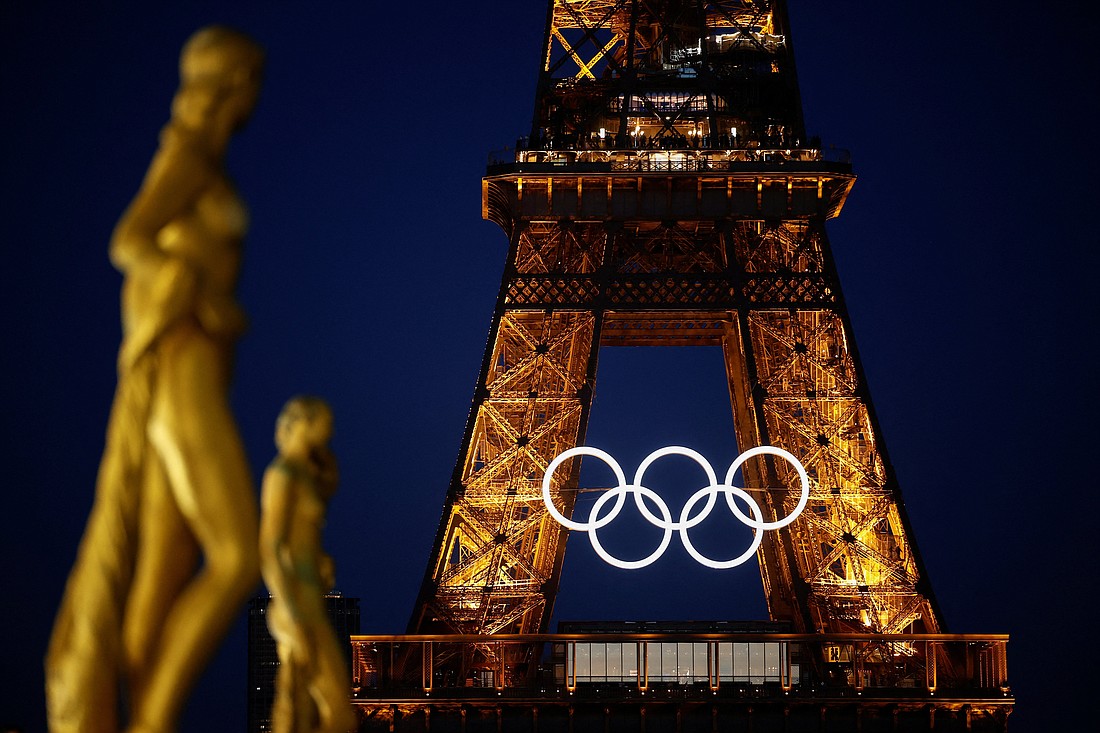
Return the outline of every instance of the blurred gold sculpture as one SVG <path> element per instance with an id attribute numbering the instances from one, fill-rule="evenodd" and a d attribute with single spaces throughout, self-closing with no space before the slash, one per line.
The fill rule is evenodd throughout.
<path id="1" fill-rule="evenodd" d="M 350 682 L 338 641 L 327 619 L 323 595 L 333 587 L 334 575 L 332 560 L 321 548 L 321 535 L 327 503 L 335 491 L 337 479 L 335 460 L 327 446 L 332 430 L 332 414 L 326 403 L 314 397 L 296 397 L 287 403 L 277 421 L 275 439 L 279 452 L 263 477 L 260 546 L 262 575 L 272 597 L 268 612 L 268 626 L 277 646 L 280 661 L 272 717 L 274 733 L 345 733 L 356 724 L 349 700 Z"/>
<path id="2" fill-rule="evenodd" d="M 223 169 L 228 140 L 249 116 L 258 95 L 263 51 L 247 37 L 225 28 L 211 27 L 199 31 L 186 43 L 181 56 L 181 86 L 172 103 L 172 114 L 140 190 L 114 230 L 110 258 L 123 275 L 122 304 L 123 337 L 118 360 L 118 382 L 92 510 L 58 614 L 46 659 L 48 718 L 53 733 L 116 733 L 121 690 L 127 728 L 134 733 L 172 732 L 188 694 L 259 577 L 257 508 L 252 479 L 228 401 L 233 345 L 246 323 L 234 295 L 247 216 Z"/>

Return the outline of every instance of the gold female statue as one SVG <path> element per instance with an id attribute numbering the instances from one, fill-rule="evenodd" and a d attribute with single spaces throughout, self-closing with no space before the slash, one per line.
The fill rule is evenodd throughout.
<path id="1" fill-rule="evenodd" d="M 120 729 L 117 712 L 120 689 L 125 689 L 126 722 L 131 733 L 172 732 L 191 688 L 259 578 L 257 509 L 252 479 L 228 401 L 233 345 L 246 324 L 234 295 L 247 216 L 223 169 L 229 137 L 247 120 L 259 92 L 263 51 L 247 37 L 222 27 L 199 30 L 186 44 L 181 55 L 181 86 L 173 101 L 171 116 L 141 188 L 113 231 L 110 258 L 123 275 L 122 304 L 123 337 L 118 360 L 118 383 L 97 483 L 95 501 L 52 635 L 46 661 L 48 714 L 51 732 L 114 733 Z"/>
<path id="2" fill-rule="evenodd" d="M 333 588 L 333 561 L 321 548 L 321 532 L 327 505 L 336 488 L 337 474 L 335 460 L 327 447 L 332 431 L 332 414 L 327 404 L 316 398 L 302 396 L 289 401 L 277 420 L 275 439 L 279 454 L 265 472 L 262 486 L 260 544 L 262 576 L 272 596 L 267 615 L 268 626 L 277 647 L 280 662 L 272 717 L 274 733 L 344 733 L 354 726 L 354 716 L 349 700 L 350 684 L 342 652 L 326 616 L 323 594 Z"/>

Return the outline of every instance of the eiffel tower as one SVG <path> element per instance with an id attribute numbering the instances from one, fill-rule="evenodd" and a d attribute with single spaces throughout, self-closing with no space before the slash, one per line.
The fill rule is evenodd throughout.
<path id="1" fill-rule="evenodd" d="M 759 558 L 770 615 L 802 631 L 939 632 L 942 626 L 867 393 L 824 223 L 840 212 L 854 180 L 850 165 L 806 137 L 783 2 L 610 1 L 553 3 L 531 134 L 512 159 L 491 166 L 483 184 L 483 215 L 501 226 L 511 243 L 474 402 L 411 630 L 485 634 L 545 632 L 560 574 L 566 537 L 541 502 L 541 477 L 555 455 L 584 441 L 601 346 L 719 345 L 724 353 L 739 448 L 776 445 L 800 458 L 812 479 L 811 503 L 792 527 L 765 535 Z M 796 479 L 789 465 L 751 464 L 747 486 L 792 487 Z M 770 521 L 788 514 L 798 490 L 763 493 Z M 570 506 L 580 460 L 555 486 L 557 506 Z"/>
<path id="2" fill-rule="evenodd" d="M 811 655 L 821 669 L 848 654 L 847 684 L 859 693 L 888 656 L 920 659 L 923 690 L 934 694 L 937 676 L 973 680 L 995 697 L 981 720 L 1003 723 L 1009 704 L 1002 637 L 947 637 L 872 407 L 826 233 L 826 221 L 840 213 L 855 180 L 849 159 L 806 135 L 785 3 L 779 0 L 550 0 L 531 131 L 514 148 L 490 162 L 483 184 L 483 217 L 498 224 L 509 238 L 508 258 L 460 452 L 447 492 L 442 517 L 407 633 L 421 638 L 420 683 L 429 692 L 451 672 L 490 667 L 497 692 L 533 676 L 538 644 L 546 643 L 568 532 L 551 517 L 542 501 L 542 477 L 556 455 L 584 443 L 601 347 L 714 345 L 723 349 L 738 447 L 777 446 L 799 458 L 810 479 L 809 503 L 793 524 L 765 535 L 757 554 L 770 618 L 795 635 L 834 639 Z M 798 498 L 798 477 L 790 464 L 769 458 L 746 463 L 742 481 L 770 522 L 789 514 Z M 569 516 L 579 481 L 580 459 L 555 472 L 550 491 L 556 506 Z M 386 671 L 361 646 L 359 685 Z M 941 645 L 959 642 L 981 647 L 975 656 L 947 653 Z M 720 673 L 707 661 L 716 695 Z M 391 674 L 409 662 L 391 661 Z"/>

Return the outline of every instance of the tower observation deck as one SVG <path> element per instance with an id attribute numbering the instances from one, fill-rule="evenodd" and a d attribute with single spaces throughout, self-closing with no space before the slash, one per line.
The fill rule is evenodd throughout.
<path id="1" fill-rule="evenodd" d="M 534 710 L 547 695 L 565 706 L 590 681 L 609 683 L 608 670 L 577 676 L 582 653 L 618 654 L 617 688 L 642 710 L 657 644 L 695 644 L 686 689 L 728 695 L 736 663 L 724 674 L 721 659 L 757 649 L 776 663 L 760 676 L 756 703 L 784 718 L 794 696 L 806 695 L 803 708 L 823 717 L 831 699 L 877 699 L 871 722 L 912 710 L 925 730 L 931 718 L 1000 728 L 1011 709 L 1004 652 L 1007 637 L 946 635 L 867 391 L 824 225 L 842 210 L 855 179 L 848 157 L 806 136 L 785 3 L 780 0 L 550 0 L 532 126 L 509 150 L 492 155 L 483 183 L 483 217 L 499 224 L 509 238 L 508 257 L 460 454 L 447 491 L 441 521 L 406 637 L 356 637 L 358 705 L 381 720 L 414 719 L 423 694 L 439 697 L 442 689 L 492 689 L 499 700 L 520 694 Z M 542 476 L 557 455 L 584 442 L 601 346 L 715 345 L 723 349 L 738 447 L 777 446 L 797 457 L 809 475 L 809 501 L 793 524 L 765 534 L 757 554 L 770 618 L 789 631 L 775 636 L 656 631 L 625 636 L 595 632 L 550 636 L 548 628 L 568 534 L 542 504 Z M 799 496 L 794 468 L 768 455 L 747 461 L 741 481 L 771 522 L 790 513 Z M 568 517 L 579 481 L 580 458 L 556 471 L 549 490 L 556 506 Z M 414 689 L 401 698 L 415 711 L 406 716 L 382 690 Z"/>

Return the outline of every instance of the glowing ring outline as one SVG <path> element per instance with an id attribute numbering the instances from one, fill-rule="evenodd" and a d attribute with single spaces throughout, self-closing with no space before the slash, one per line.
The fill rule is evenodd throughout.
<path id="1" fill-rule="evenodd" d="M 783 459 L 794 467 L 799 476 L 801 487 L 800 499 L 795 508 L 785 518 L 772 522 L 766 522 L 750 519 L 736 505 L 731 496 L 727 494 L 727 504 L 742 523 L 753 529 L 765 530 L 781 528 L 793 522 L 806 506 L 809 496 L 809 478 L 803 465 L 796 457 L 784 449 L 774 446 L 758 446 L 742 453 L 731 465 L 725 477 L 725 486 L 732 486 L 732 480 L 738 468 L 749 458 L 763 454 L 771 454 Z"/>
<path id="2" fill-rule="evenodd" d="M 624 500 L 626 492 L 635 493 L 635 501 L 644 504 L 638 497 L 638 493 L 643 493 L 656 502 L 664 517 L 663 523 L 664 535 L 656 550 L 648 556 L 639 560 L 632 561 L 620 559 L 607 552 L 598 539 L 597 532 L 598 527 L 594 526 L 588 533 L 590 542 L 595 552 L 607 563 L 624 569 L 639 569 L 650 565 L 662 556 L 670 543 L 674 529 L 671 513 L 667 505 L 656 492 L 646 487 L 638 485 L 622 486 L 607 492 L 600 497 L 594 505 L 589 516 L 598 516 L 598 511 L 612 494 L 620 492 Z"/>
<path id="3" fill-rule="evenodd" d="M 642 479 L 647 468 L 658 459 L 668 455 L 679 455 L 692 459 L 703 468 L 710 482 L 709 487 L 714 487 L 718 485 L 717 476 L 709 461 L 695 450 L 681 446 L 670 446 L 651 452 L 640 464 L 635 474 L 633 486 L 642 487 Z M 642 515 L 652 524 L 664 529 L 662 521 L 652 514 L 641 498 L 640 493 L 634 493 L 635 503 Z M 706 508 L 700 512 L 699 519 L 689 526 L 695 526 L 708 516 L 714 505 L 717 498 L 717 491 L 711 491 Z M 677 531 L 683 531 L 679 523 L 673 523 L 668 527 Z M 667 505 L 657 497 L 656 502 L 667 510 Z M 664 522 L 671 522 L 671 513 Z"/>
<path id="4" fill-rule="evenodd" d="M 722 484 L 718 484 L 715 472 L 707 459 L 692 449 L 680 446 L 671 446 L 654 451 L 643 460 L 635 474 L 634 484 L 627 484 L 620 464 L 607 452 L 597 448 L 578 446 L 565 451 L 553 459 L 544 473 L 541 492 L 544 504 L 556 521 L 569 529 L 590 533 L 589 538 L 595 552 L 607 563 L 625 569 L 637 569 L 648 566 L 661 557 L 670 543 L 672 531 L 679 532 L 684 549 L 699 563 L 715 569 L 726 569 L 742 564 L 758 550 L 764 531 L 789 525 L 805 509 L 809 496 L 809 478 L 802 463 L 786 450 L 773 446 L 758 446 L 739 455 L 731 465 Z M 799 501 L 789 515 L 774 522 L 765 522 L 759 505 L 745 490 L 732 485 L 733 476 L 748 458 L 765 454 L 777 456 L 791 464 L 799 475 L 801 489 Z M 610 467 L 619 483 L 600 497 L 589 512 L 589 522 L 575 522 L 565 517 L 553 504 L 550 489 L 553 474 L 564 461 L 583 454 L 598 458 Z M 697 552 L 686 531 L 708 518 L 720 493 L 724 494 L 727 505 L 735 517 L 753 531 L 754 537 L 749 549 L 739 556 L 728 561 L 717 561 Z M 646 469 L 656 460 L 667 455 L 680 455 L 690 458 L 702 467 L 711 484 L 695 492 L 682 509 L 679 520 L 674 522 L 668 506 L 657 493 L 641 484 Z M 633 493 L 636 506 L 649 523 L 661 529 L 664 534 L 656 550 L 641 560 L 627 561 L 611 555 L 598 540 L 597 530 L 606 526 L 618 516 L 624 506 L 627 493 Z M 693 518 L 689 516 L 691 511 L 705 493 L 708 504 Z M 737 505 L 734 496 L 744 499 L 754 517 L 749 518 Z M 659 518 L 650 511 L 641 495 L 655 502 L 663 518 Z M 599 513 L 611 498 L 617 499 L 609 513 L 601 517 Z"/>
<path id="5" fill-rule="evenodd" d="M 554 519 L 569 529 L 585 532 L 605 526 L 615 519 L 625 503 L 626 495 L 625 485 L 626 483 L 625 474 L 617 461 L 608 453 L 600 449 L 584 446 L 579 446 L 567 450 L 557 456 L 549 465 L 544 473 L 542 485 L 542 495 L 545 506 Z M 611 468 L 619 482 L 618 486 L 623 488 L 618 494 L 619 500 L 614 509 L 603 519 L 601 524 L 593 525 L 592 521 L 585 523 L 577 523 L 567 518 L 554 506 L 550 491 L 551 478 L 559 465 L 563 462 L 577 455 L 589 455 L 601 459 Z"/>
<path id="6" fill-rule="evenodd" d="M 715 499 L 718 492 L 724 493 L 728 503 L 732 502 L 732 494 L 736 494 L 746 501 L 758 522 L 762 520 L 762 512 L 756 501 L 746 492 L 741 488 L 729 486 L 719 488 L 712 485 L 699 490 L 688 500 L 681 513 L 681 528 L 679 532 L 681 541 L 687 551 L 696 561 L 705 566 L 715 569 L 727 569 L 741 565 L 754 555 L 762 542 L 763 534 L 762 530 L 753 529 L 753 539 L 748 550 L 738 557 L 725 561 L 717 561 L 710 558 L 697 551 L 689 538 L 687 530 L 709 516 L 709 511 L 705 514 L 701 512 L 699 521 L 688 526 L 686 518 L 694 505 L 703 493 L 710 493 L 711 502 Z"/>

